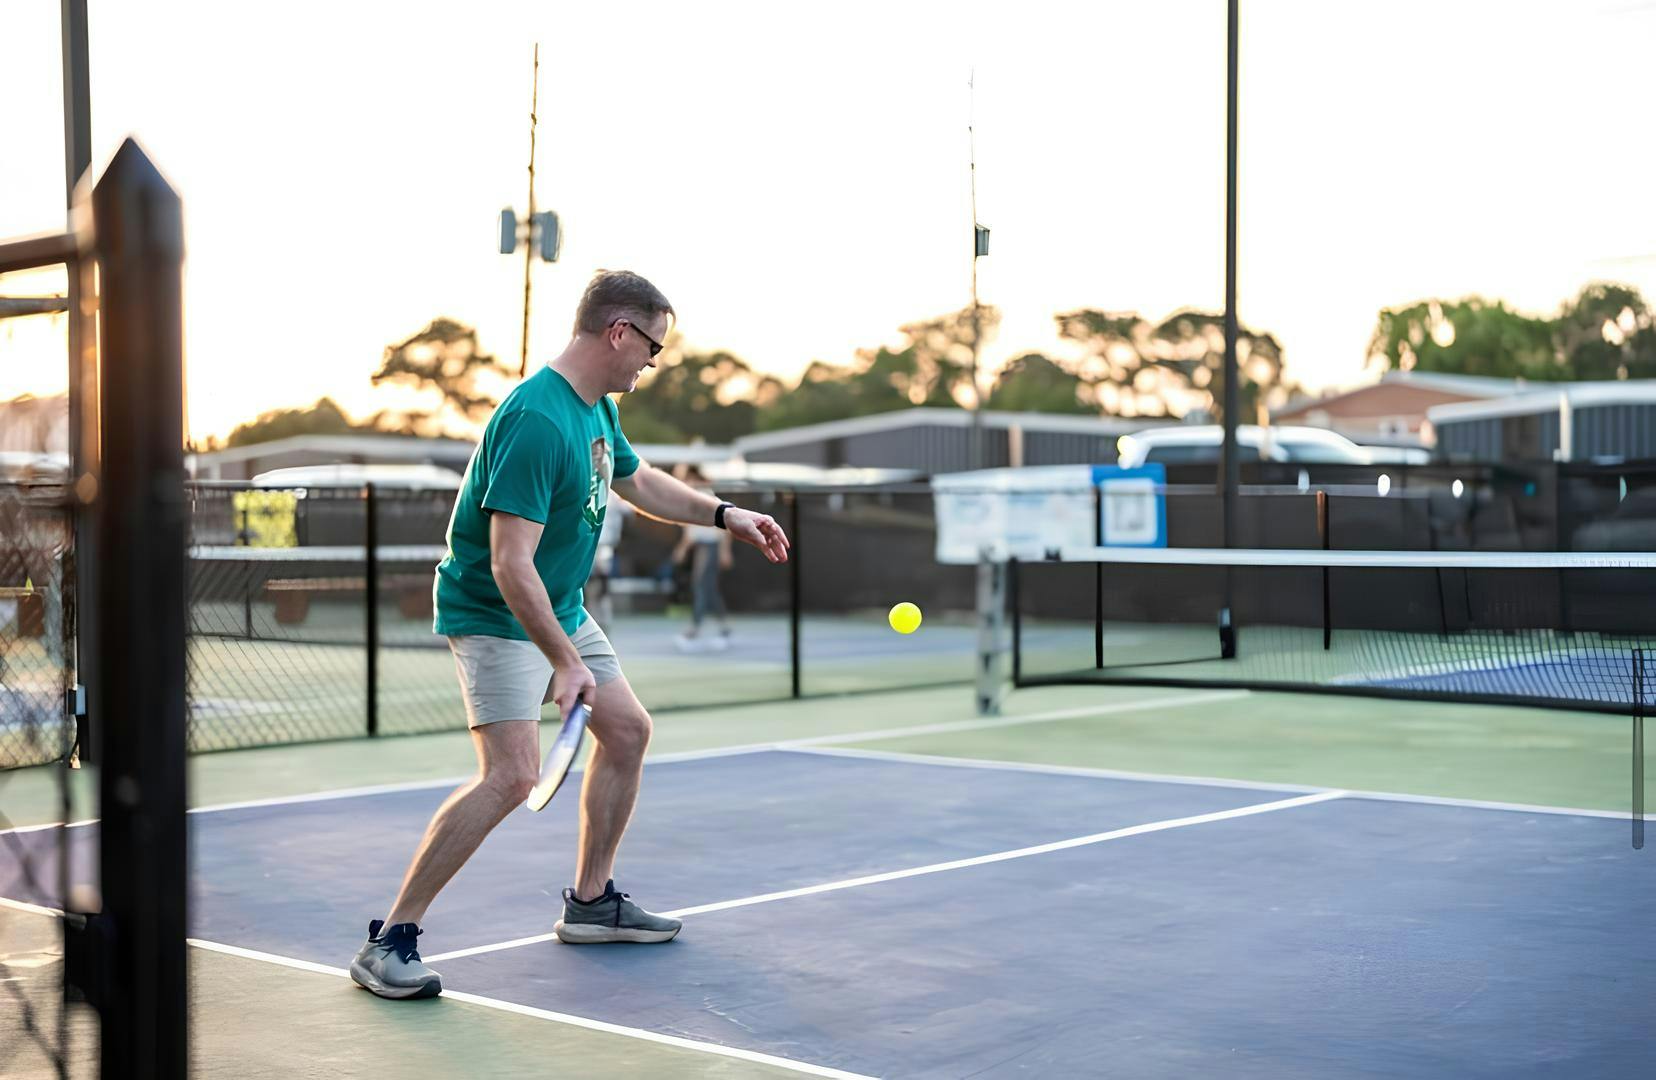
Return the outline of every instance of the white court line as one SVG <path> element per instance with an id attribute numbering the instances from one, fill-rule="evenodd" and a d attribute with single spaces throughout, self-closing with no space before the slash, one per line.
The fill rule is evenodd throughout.
<path id="1" fill-rule="evenodd" d="M 64 914 L 60 910 L 32 904 L 3 897 L 0 897 L 0 908 L 5 908 L 33 914 L 56 918 L 61 918 Z"/>
<path id="2" fill-rule="evenodd" d="M 1324 786 L 1237 780 L 1226 778 L 1147 773 L 1101 768 L 1055 765 L 849 748 L 782 747 L 777 750 L 794 753 L 869 759 L 902 763 L 1090 777 L 1152 783 L 1169 783 L 1256 790 L 1312 793 L 1334 790 Z M 1631 816 L 1625 811 L 1577 808 L 1342 788 L 1345 797 L 1360 800 L 1414 803 L 1474 809 L 1626 820 Z"/>
<path id="3" fill-rule="evenodd" d="M 1053 842 L 950 861 L 691 907 L 662 913 L 665 917 L 678 918 L 950 871 L 1049 853 L 1118 839 L 1315 804 L 1343 797 L 1344 791 L 1326 790 L 1288 799 L 1203 814 L 1137 825 Z M 548 934 L 434 955 L 426 958 L 430 962 L 467 957 L 551 940 L 556 935 Z"/>
<path id="4" fill-rule="evenodd" d="M 18 826 L 0 830 L 0 835 L 8 835 L 42 831 L 63 827 L 79 827 L 96 823 L 96 819 L 88 819 L 81 821 L 73 822 L 66 825 L 59 823 L 51 823 L 22 826 Z"/>
<path id="5" fill-rule="evenodd" d="M 1017 716 L 945 722 L 860 733 L 845 733 L 786 740 L 773 744 L 776 749 L 786 749 L 885 740 L 913 736 L 954 733 L 1116 714 L 1126 712 L 1179 707 L 1212 703 L 1249 696 L 1250 690 L 1231 690 L 1146 699 L 1100 706 L 1083 707 Z"/>
<path id="6" fill-rule="evenodd" d="M 1026 724 L 1164 707 L 1203 703 L 1248 695 L 1250 691 L 1221 691 L 1166 698 L 1145 699 L 1113 704 L 1015 716 L 951 722 L 928 725 L 743 744 L 648 756 L 646 765 L 667 764 L 765 752 L 797 746 L 813 746 L 872 741 L 918 735 Z M 198 814 L 402 793 L 456 786 L 470 779 L 471 775 L 347 788 L 190 808 L 187 813 Z M 61 827 L 53 823 L 0 829 L 0 835 Z M 62 827 L 82 827 L 98 823 L 96 819 L 85 819 Z"/>
<path id="7" fill-rule="evenodd" d="M 1149 773 L 1084 766 L 1071 766 L 869 749 L 853 747 L 785 746 L 776 748 L 781 752 L 892 762 L 892 763 L 1072 776 L 1140 782 L 1161 783 L 1266 791 L 1316 793 L 1332 790 L 1328 786 L 1242 780 L 1230 778 Z"/>
<path id="8" fill-rule="evenodd" d="M 777 1067 L 801 1074 L 845 1080 L 874 1080 L 867 1076 L 749 1050 L 628 1027 L 566 1013 L 555 1012 L 473 994 L 444 990 L 441 998 L 668 1046 Z M 188 944 L 204 950 L 319 974 L 349 979 L 349 970 L 200 939 L 190 938 Z"/>

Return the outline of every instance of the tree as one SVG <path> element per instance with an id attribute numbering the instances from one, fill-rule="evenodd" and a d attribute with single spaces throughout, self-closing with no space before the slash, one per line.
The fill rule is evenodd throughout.
<path id="1" fill-rule="evenodd" d="M 1189 309 L 1181 310 L 1155 325 L 1136 313 L 1116 313 L 1084 308 L 1054 316 L 1060 337 L 1080 344 L 1086 352 L 1076 374 L 1093 388 L 1090 395 L 1101 411 L 1118 415 L 1181 416 L 1193 409 L 1204 410 L 1219 419 L 1224 398 L 1224 315 Z M 1297 388 L 1285 375 L 1282 346 L 1273 334 L 1238 327 L 1237 362 L 1243 380 L 1238 388 L 1241 422 L 1251 422 L 1266 409 L 1286 403 Z"/>
<path id="2" fill-rule="evenodd" d="M 1656 317 L 1637 289 L 1627 285 L 1601 282 L 1587 284 L 1551 318 L 1526 315 L 1510 310 L 1503 301 L 1473 296 L 1455 300 L 1431 299 L 1380 312 L 1370 346 L 1370 364 L 1380 368 L 1519 378 L 1536 381 L 1601 380 L 1656 377 Z"/>
<path id="3" fill-rule="evenodd" d="M 917 407 L 958 408 L 971 403 L 970 364 L 974 326 L 970 307 L 899 327 L 906 340 L 901 350 L 885 347 L 858 350 L 856 363 L 845 367 L 814 360 L 802 375 L 797 385 L 759 413 L 759 427 L 765 431 Z M 981 305 L 975 331 L 986 341 L 999 325 L 999 309 Z"/>
<path id="4" fill-rule="evenodd" d="M 1646 378 L 1656 377 L 1656 319 L 1636 287 L 1611 283 L 1593 283 L 1583 287 L 1574 299 L 1566 303 L 1554 324 L 1554 339 L 1572 380 Z"/>
<path id="5" fill-rule="evenodd" d="M 1027 353 L 1012 359 L 998 375 L 988 400 L 988 406 L 996 410 L 1068 414 L 1097 414 L 1096 388 L 1077 374 L 1040 353 Z"/>
<path id="6" fill-rule="evenodd" d="M 490 375 L 503 379 L 511 374 L 494 356 L 481 351 L 476 330 L 446 317 L 438 317 L 414 335 L 385 349 L 380 368 L 371 377 L 375 386 L 386 382 L 408 384 L 422 390 L 433 389 L 440 395 L 435 410 L 403 413 L 403 428 L 418 434 L 441 434 L 444 418 L 457 415 L 471 427 L 481 422 L 500 399 L 479 389 L 480 377 Z"/>
<path id="7" fill-rule="evenodd" d="M 1423 300 L 1400 309 L 1382 309 L 1368 349 L 1371 366 L 1404 370 L 1539 380 L 1569 379 L 1570 375 L 1554 345 L 1554 328 L 1549 320 L 1515 313 L 1501 301 L 1472 296 L 1455 301 Z"/>
<path id="8" fill-rule="evenodd" d="M 331 398 L 323 397 L 307 408 L 271 410 L 260 414 L 255 420 L 236 426 L 225 442 L 226 447 L 244 446 L 299 435 L 322 434 L 342 434 L 365 431 L 378 431 L 383 413 L 361 424 L 352 421 Z"/>
<path id="9" fill-rule="evenodd" d="M 629 440 L 681 442 L 693 437 L 717 444 L 727 444 L 756 430 L 759 411 L 769 407 L 785 392 L 780 380 L 756 373 L 744 360 L 726 351 L 686 352 L 676 332 L 667 342 L 656 369 L 643 379 L 637 389 L 621 398 L 620 406 Z"/>
<path id="10" fill-rule="evenodd" d="M 856 371 L 847 367 L 832 365 L 822 361 L 813 361 L 802 374 L 797 384 L 770 409 L 759 415 L 759 430 L 776 430 L 846 418 L 873 412 L 888 411 L 901 406 L 889 402 L 882 408 L 870 408 L 868 402 L 859 398 Z"/>

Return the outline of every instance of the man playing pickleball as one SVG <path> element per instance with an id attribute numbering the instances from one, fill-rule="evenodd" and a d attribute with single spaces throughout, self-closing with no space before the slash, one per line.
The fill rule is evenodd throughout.
<path id="1" fill-rule="evenodd" d="M 582 785 L 576 873 L 554 932 L 566 943 L 671 941 L 681 923 L 649 913 L 615 889 L 612 874 L 617 849 L 636 802 L 652 721 L 622 674 L 614 648 L 582 605 L 582 587 L 591 569 L 612 486 L 642 512 L 665 521 L 719 526 L 779 564 L 788 558 L 789 540 L 772 517 L 733 507 L 640 461 L 622 432 L 612 394 L 630 391 L 660 351 L 674 311 L 662 292 L 636 273 L 603 271 L 594 276 L 577 307 L 574 335 L 560 356 L 516 386 L 490 418 L 468 468 L 448 526 L 448 553 L 437 568 L 434 630 L 449 637 L 479 765 L 477 775 L 450 795 L 432 818 L 387 917 L 370 923 L 368 939 L 350 966 L 353 980 L 384 998 L 425 998 L 441 993 L 440 976 L 419 960 L 419 922 L 440 890 L 536 783 L 539 766 L 538 725 L 542 704 L 553 701 L 561 718 L 579 701 L 589 706 L 593 746 Z"/>

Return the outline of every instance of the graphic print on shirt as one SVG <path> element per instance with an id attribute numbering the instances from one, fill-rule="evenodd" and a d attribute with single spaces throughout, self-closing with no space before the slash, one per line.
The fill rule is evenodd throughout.
<path id="1" fill-rule="evenodd" d="M 592 441 L 590 448 L 592 468 L 588 497 L 582 512 L 583 519 L 594 532 L 600 529 L 605 517 L 610 486 L 613 476 L 613 458 L 607 438 L 601 435 Z"/>

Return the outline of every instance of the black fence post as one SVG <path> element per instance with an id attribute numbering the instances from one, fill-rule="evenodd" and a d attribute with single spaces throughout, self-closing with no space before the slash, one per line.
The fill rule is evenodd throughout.
<path id="1" fill-rule="evenodd" d="M 127 140 L 113 158 L 92 194 L 101 283 L 101 454 L 93 507 L 97 558 L 96 724 L 101 728 L 100 817 L 101 917 L 102 1028 L 102 1076 L 181 1077 L 188 1073 L 186 769 L 186 511 L 183 452 L 182 281 L 183 237 L 181 201 L 134 141 Z"/>
<path id="2" fill-rule="evenodd" d="M 790 579 L 790 646 L 791 696 L 796 699 L 802 697 L 801 644 L 802 575 L 800 564 L 800 554 L 802 546 L 801 527 L 800 493 L 796 490 L 788 493 L 789 511 L 789 535 L 791 543 L 789 555 Z"/>
<path id="3" fill-rule="evenodd" d="M 1330 584 L 1330 569 L 1325 564 L 1321 569 L 1323 647 L 1325 651 L 1331 650 L 1331 634 L 1332 630 Z M 1316 506 L 1317 528 L 1322 549 L 1327 552 L 1331 547 L 1331 539 L 1328 492 L 1319 489 L 1315 494 Z"/>
<path id="4" fill-rule="evenodd" d="M 379 648 L 378 602 L 379 596 L 377 507 L 373 482 L 366 482 L 362 491 L 365 510 L 365 557 L 364 561 L 366 618 L 365 634 L 367 644 L 366 667 L 366 729 L 368 737 L 376 737 L 378 733 L 378 670 Z"/>
<path id="5" fill-rule="evenodd" d="M 1015 688 L 1022 687 L 1022 629 L 1020 591 L 1020 577 L 1019 562 L 1015 556 L 1007 561 L 1007 581 L 1012 633 L 1012 683 Z"/>

